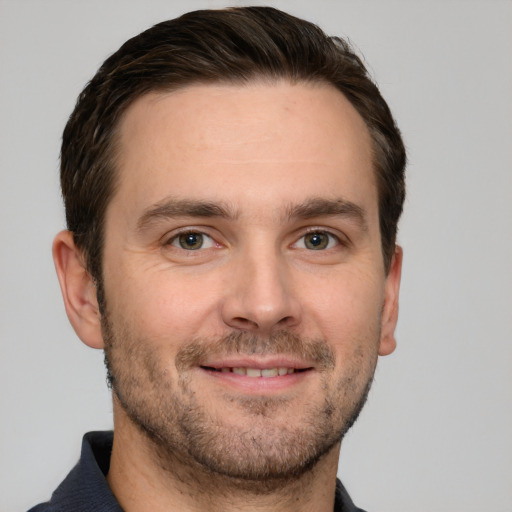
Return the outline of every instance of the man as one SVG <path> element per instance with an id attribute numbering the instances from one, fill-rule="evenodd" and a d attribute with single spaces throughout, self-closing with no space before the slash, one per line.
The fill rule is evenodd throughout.
<path id="1" fill-rule="evenodd" d="M 394 240 L 404 198 L 405 150 L 389 110 L 362 64 L 343 40 L 326 37 L 316 26 L 271 8 L 243 8 L 218 11 L 197 11 L 158 25 L 128 41 L 106 61 L 80 96 L 64 132 L 61 159 L 61 181 L 69 229 L 56 236 L 53 251 L 67 314 L 79 338 L 90 347 L 103 349 L 113 396 L 114 432 L 86 434 L 80 461 L 48 502 L 34 511 L 251 510 L 358 511 L 336 477 L 341 439 L 359 415 L 370 387 L 378 356 L 394 351 L 402 255 Z"/>

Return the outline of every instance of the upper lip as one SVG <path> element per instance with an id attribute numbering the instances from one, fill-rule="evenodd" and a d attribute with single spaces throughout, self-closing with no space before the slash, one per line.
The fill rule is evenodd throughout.
<path id="1" fill-rule="evenodd" d="M 200 367 L 207 367 L 219 369 L 222 368 L 254 368 L 259 369 L 284 368 L 305 369 L 312 368 L 314 365 L 307 361 L 300 360 L 296 358 L 292 358 L 288 356 L 276 356 L 266 357 L 262 356 L 258 357 L 250 356 L 235 356 L 237 357 L 232 357 L 209 359 L 201 363 Z"/>

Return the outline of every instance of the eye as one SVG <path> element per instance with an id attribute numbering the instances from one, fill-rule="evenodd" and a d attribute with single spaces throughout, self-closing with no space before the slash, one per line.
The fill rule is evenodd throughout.
<path id="1" fill-rule="evenodd" d="M 321 231 L 313 231 L 305 235 L 298 240 L 295 245 L 296 247 L 311 250 L 323 250 L 332 248 L 339 244 L 338 238 L 331 234 L 327 232 Z"/>
<path id="2" fill-rule="evenodd" d="M 212 238 L 204 233 L 196 232 L 184 232 L 179 234 L 174 237 L 169 241 L 169 245 L 186 250 L 191 251 L 210 248 L 214 246 L 214 242 Z"/>

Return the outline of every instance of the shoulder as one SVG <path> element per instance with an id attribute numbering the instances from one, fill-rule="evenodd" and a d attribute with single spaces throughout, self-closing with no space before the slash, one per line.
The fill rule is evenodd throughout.
<path id="1" fill-rule="evenodd" d="M 339 479 L 337 479 L 336 484 L 336 488 L 335 503 L 334 512 L 366 512 L 362 509 L 356 507 L 345 488 Z"/>
<path id="2" fill-rule="evenodd" d="M 39 504 L 32 508 L 27 512 L 122 512 L 121 508 L 111 492 L 105 477 L 109 469 L 113 432 L 92 432 L 85 435 L 83 439 L 80 460 L 54 492 L 48 502 Z"/>

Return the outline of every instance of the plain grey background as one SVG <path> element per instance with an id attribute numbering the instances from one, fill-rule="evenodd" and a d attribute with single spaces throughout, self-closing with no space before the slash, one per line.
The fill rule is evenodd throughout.
<path id="1" fill-rule="evenodd" d="M 397 352 L 380 361 L 369 403 L 343 445 L 339 473 L 358 505 L 372 512 L 451 512 L 512 511 L 512 13 L 512 2 L 495 0 L 433 1 L 270 1 L 249 3 L 274 5 L 320 24 L 329 34 L 349 36 L 365 57 L 404 134 L 409 153 L 408 198 L 399 238 L 405 253 Z M 58 181 L 58 154 L 62 129 L 79 92 L 105 58 L 125 40 L 153 24 L 196 8 L 225 6 L 225 1 L 143 1 L 0 0 L 0 287 L 0 511 L 22 511 L 47 497 L 77 460 L 83 432 L 111 427 L 111 404 L 105 384 L 102 353 L 83 347 L 67 323 L 49 250 L 53 235 L 64 226 Z"/>

